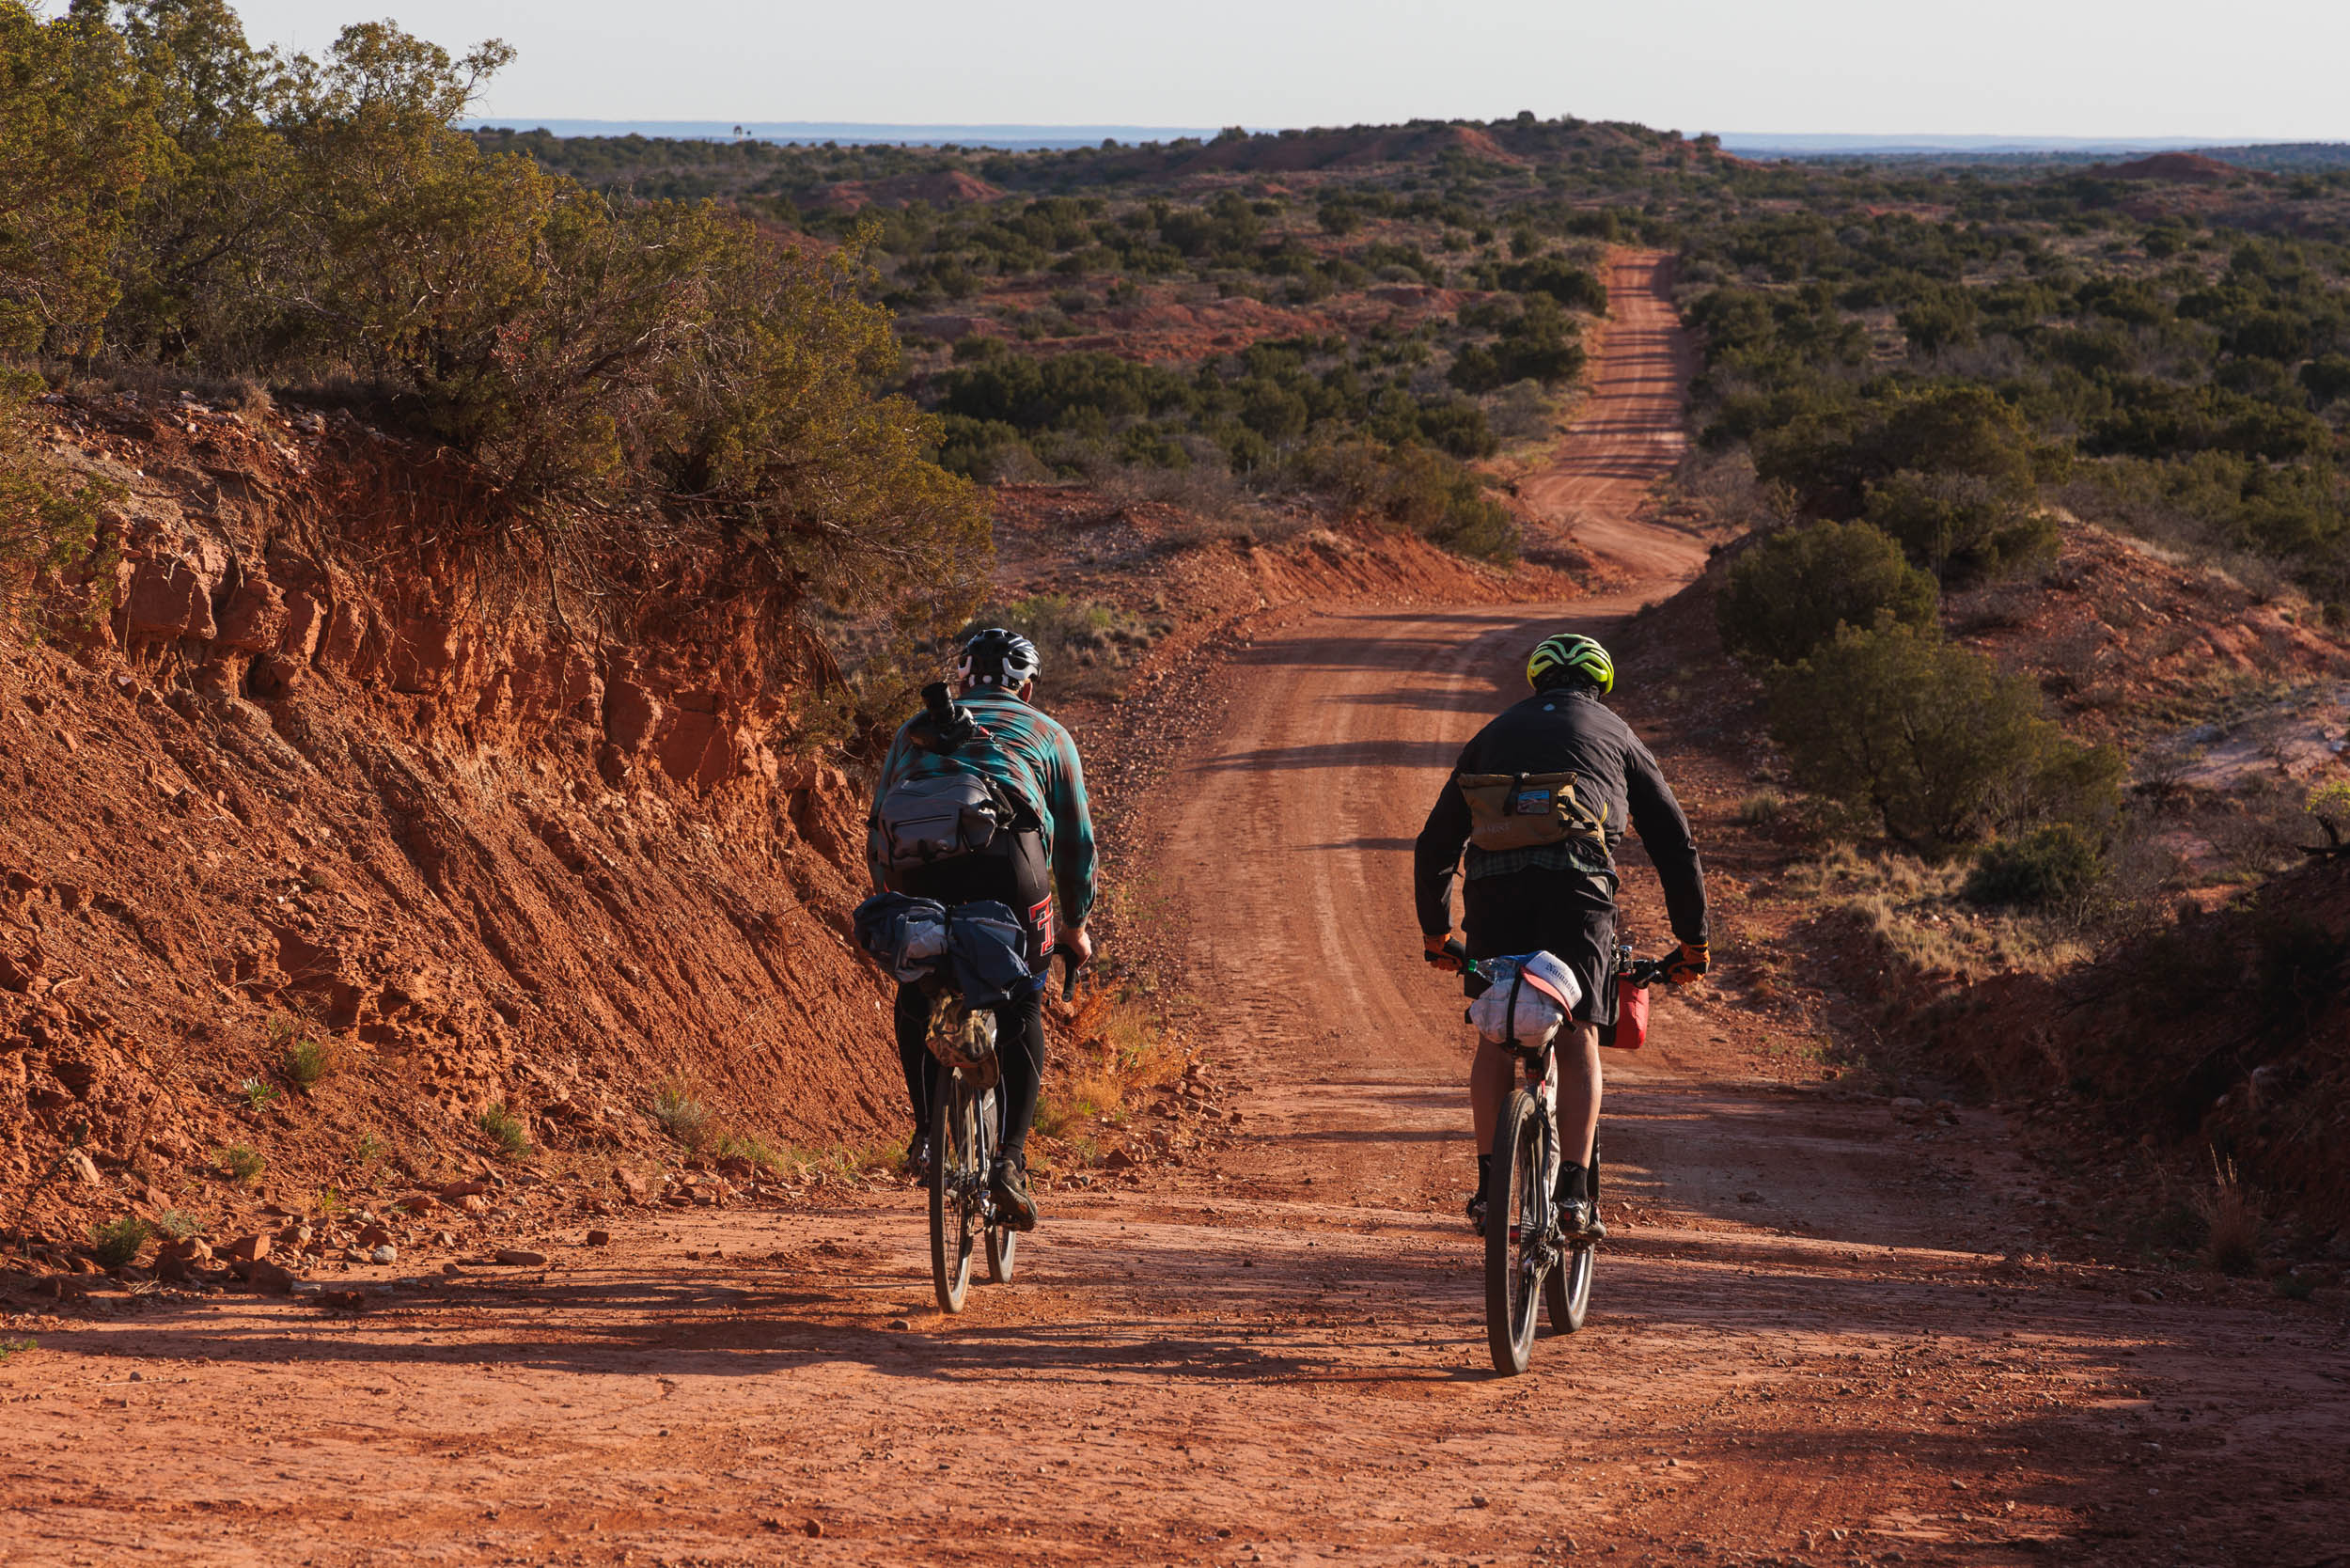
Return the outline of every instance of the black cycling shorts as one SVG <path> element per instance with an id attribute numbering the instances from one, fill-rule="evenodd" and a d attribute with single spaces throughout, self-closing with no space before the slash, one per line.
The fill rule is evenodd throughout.
<path id="1" fill-rule="evenodd" d="M 1580 1021 L 1605 1026 L 1614 1022 L 1615 905 L 1601 894 L 1589 873 L 1532 868 L 1462 882 L 1465 944 L 1471 959 L 1485 959 L 1546 949 L 1567 965 L 1582 984 L 1585 997 L 1573 1013 Z"/>

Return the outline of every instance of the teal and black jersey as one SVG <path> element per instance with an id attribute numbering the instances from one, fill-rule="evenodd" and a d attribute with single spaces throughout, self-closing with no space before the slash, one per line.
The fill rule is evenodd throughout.
<path id="1" fill-rule="evenodd" d="M 885 759 L 873 796 L 875 813 L 884 795 L 905 779 L 955 772 L 979 772 L 1000 782 L 1036 813 L 1063 922 L 1073 926 L 1085 923 L 1095 896 L 1096 848 L 1079 756 L 1073 739 L 1059 723 L 1010 692 L 982 685 L 958 699 L 982 732 L 946 756 L 916 745 L 909 734 L 921 716 L 900 728 Z M 885 882 L 878 854 L 869 848 L 869 863 L 876 887 Z"/>

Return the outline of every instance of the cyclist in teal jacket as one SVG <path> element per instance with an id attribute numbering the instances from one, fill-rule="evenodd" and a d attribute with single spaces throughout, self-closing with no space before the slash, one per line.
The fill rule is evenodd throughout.
<path id="1" fill-rule="evenodd" d="M 1093 952 L 1086 925 L 1096 893 L 1096 850 L 1079 754 L 1066 729 L 1032 704 L 1041 659 L 1030 640 L 999 627 L 973 635 L 963 650 L 955 670 L 958 699 L 975 729 L 940 746 L 927 713 L 901 725 L 887 753 L 873 796 L 873 822 L 878 824 L 884 796 L 905 780 L 948 772 L 976 772 L 995 780 L 1020 808 L 1019 820 L 985 850 L 890 876 L 876 829 L 869 838 L 869 865 L 875 886 L 948 904 L 995 900 L 1011 908 L 1022 922 L 1029 968 L 1040 975 L 1057 948 L 1081 965 Z M 1025 1143 L 1034 1121 L 1045 1055 L 1040 990 L 1031 990 L 996 1011 L 1006 1125 L 990 1188 L 999 1209 L 1022 1231 L 1033 1227 L 1037 1213 L 1026 1181 Z M 917 985 L 901 984 L 895 1010 L 895 1030 L 916 1129 L 907 1160 L 917 1172 L 927 1172 L 932 1103 L 937 1067 L 925 1043 L 929 1002 Z"/>

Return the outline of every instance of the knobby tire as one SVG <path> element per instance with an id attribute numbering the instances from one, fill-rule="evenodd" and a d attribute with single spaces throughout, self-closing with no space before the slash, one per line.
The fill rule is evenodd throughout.
<path id="1" fill-rule="evenodd" d="M 1536 1332 L 1541 1282 L 1525 1278 L 1520 1252 L 1537 1245 L 1548 1219 L 1548 1195 L 1544 1188 L 1544 1130 L 1540 1106 L 1531 1095 L 1521 1089 L 1511 1095 L 1496 1127 L 1489 1171 L 1485 1276 L 1488 1341 L 1496 1372 L 1506 1376 L 1527 1371 Z"/>
<path id="2" fill-rule="evenodd" d="M 1596 1244 L 1587 1241 L 1571 1244 L 1564 1264 L 1551 1271 L 1545 1281 L 1544 1299 L 1554 1334 L 1567 1334 L 1578 1331 L 1587 1319 L 1595 1268 Z M 1587 1166 L 1587 1192 L 1596 1212 L 1599 1191 L 1599 1162 L 1596 1139 Z"/>
<path id="3" fill-rule="evenodd" d="M 990 1224 L 985 1231 L 985 1255 L 988 1267 L 987 1278 L 991 1283 L 1009 1283 L 1013 1278 L 1019 1232 L 1008 1224 Z M 999 1089 L 991 1091 L 981 1099 L 979 1121 L 987 1135 L 983 1153 L 990 1158 L 1002 1146 L 1001 1121 L 1003 1096 Z"/>
<path id="4" fill-rule="evenodd" d="M 938 1076 L 932 1134 L 932 1162 L 930 1184 L 930 1217 L 933 1284 L 941 1310 L 949 1314 L 961 1311 L 972 1280 L 979 1185 L 985 1181 L 977 1134 L 977 1099 L 968 1077 L 959 1071 L 942 1071 Z"/>

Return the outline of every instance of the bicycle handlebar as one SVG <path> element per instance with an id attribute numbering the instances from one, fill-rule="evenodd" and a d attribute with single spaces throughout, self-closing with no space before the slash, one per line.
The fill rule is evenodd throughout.
<path id="1" fill-rule="evenodd" d="M 1489 962 L 1470 959 L 1463 943 L 1456 938 L 1446 943 L 1441 952 L 1423 952 L 1424 962 L 1434 965 L 1446 957 L 1453 959 L 1464 973 L 1491 980 Z M 1618 971 L 1618 980 L 1642 989 L 1667 978 L 1670 963 L 1667 958 L 1635 962 L 1628 969 Z"/>

